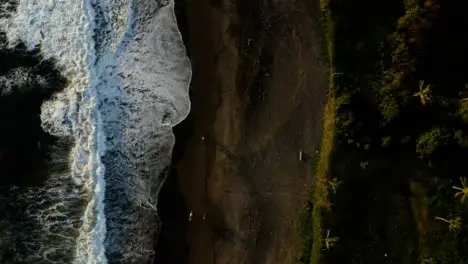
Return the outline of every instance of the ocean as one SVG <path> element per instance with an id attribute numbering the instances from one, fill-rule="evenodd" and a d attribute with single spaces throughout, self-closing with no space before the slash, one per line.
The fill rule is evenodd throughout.
<path id="1" fill-rule="evenodd" d="M 174 2 L 167 0 L 20 0 L 16 1 L 1 1 L 0 8 L 0 123 L 0 236 L 0 263 L 40 264 L 57 263 L 97 264 L 106 263 L 152 263 L 159 224 L 157 208 L 158 194 L 166 177 L 174 142 L 172 127 L 181 122 L 188 114 L 190 107 L 188 88 L 191 76 L 191 69 L 174 14 Z"/>

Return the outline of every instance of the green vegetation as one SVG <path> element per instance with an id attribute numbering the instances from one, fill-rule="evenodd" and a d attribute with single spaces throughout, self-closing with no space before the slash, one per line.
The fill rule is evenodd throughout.
<path id="1" fill-rule="evenodd" d="M 323 36 L 325 40 L 327 62 L 330 66 L 330 74 L 328 98 L 324 113 L 324 122 L 322 136 L 322 141 L 315 177 L 314 187 L 311 196 L 311 200 L 308 204 L 301 217 L 301 234 L 303 237 L 303 246 L 299 262 L 306 264 L 316 264 L 320 263 L 322 249 L 331 249 L 338 241 L 339 237 L 330 237 L 330 230 L 326 231 L 326 236 L 324 237 L 323 219 L 325 215 L 329 214 L 331 205 L 329 201 L 329 193 L 335 194 L 341 182 L 336 179 L 329 179 L 329 170 L 331 151 L 332 153 L 335 134 L 335 123 L 337 107 L 338 103 L 335 97 L 334 88 L 334 68 L 333 63 L 334 51 L 333 44 L 334 46 L 333 35 L 334 23 L 327 9 L 324 0 L 321 4 L 323 14 L 320 21 L 323 31 Z"/>
<path id="2" fill-rule="evenodd" d="M 462 223 L 461 222 L 461 218 L 462 217 L 458 216 L 452 219 L 447 219 L 440 217 L 435 217 L 436 220 L 439 220 L 444 222 L 448 224 L 448 227 L 450 231 L 457 233 L 460 231 Z"/>
<path id="3" fill-rule="evenodd" d="M 458 190 L 458 192 L 456 192 L 455 197 L 456 197 L 460 196 L 460 200 L 463 204 L 468 194 L 468 187 L 466 181 L 467 181 L 466 178 L 460 178 L 460 179 L 462 186 L 462 187 L 453 186 L 453 189 Z"/>
<path id="4" fill-rule="evenodd" d="M 468 194 L 465 177 L 468 173 L 465 165 L 468 159 L 468 86 L 468 36 L 464 32 L 468 25 L 464 12 L 468 6 L 463 1 L 411 0 L 396 1 L 390 0 L 377 1 L 365 0 L 352 1 L 340 0 L 322 1 L 322 21 L 330 63 L 330 95 L 325 115 L 323 139 L 312 197 L 303 218 L 304 249 L 299 263 L 432 263 L 449 264 L 468 263 L 468 208 L 464 202 Z M 330 242 L 330 233 L 337 239 Z M 338 184 L 339 188 L 332 188 L 333 182 Z"/>

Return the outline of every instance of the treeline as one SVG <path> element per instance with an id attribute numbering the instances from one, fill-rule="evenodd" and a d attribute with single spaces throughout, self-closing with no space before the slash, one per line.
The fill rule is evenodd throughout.
<path id="1" fill-rule="evenodd" d="M 330 192 L 332 205 L 324 228 L 340 239 L 335 246 L 327 250 L 324 259 L 325 263 L 468 263 L 468 205 L 458 199 L 468 193 L 461 181 L 468 176 L 468 52 L 468 35 L 464 32 L 468 27 L 468 21 L 463 10 L 467 10 L 467 1 L 407 0 L 402 1 L 384 0 L 380 1 L 364 0 L 353 1 L 343 0 L 331 0 L 328 5 L 335 25 L 334 32 L 335 93 L 340 103 L 336 123 L 336 143 L 332 157 L 331 178 L 340 183 L 336 193 Z"/>

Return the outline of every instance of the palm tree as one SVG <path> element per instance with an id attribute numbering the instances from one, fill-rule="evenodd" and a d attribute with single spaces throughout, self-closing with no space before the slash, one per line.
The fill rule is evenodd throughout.
<path id="1" fill-rule="evenodd" d="M 336 194 L 338 187 L 343 183 L 336 178 L 332 178 L 334 179 L 330 179 L 328 182 L 330 189 L 334 195 L 335 194 Z"/>
<path id="2" fill-rule="evenodd" d="M 330 237 L 330 230 L 327 230 L 327 234 L 325 239 L 324 240 L 327 251 L 328 250 L 334 246 L 335 244 L 339 239 L 339 237 Z"/>
<path id="3" fill-rule="evenodd" d="M 455 197 L 461 196 L 461 202 L 463 203 L 466 197 L 467 199 L 468 195 L 468 192 L 467 179 L 465 178 L 460 178 L 460 179 L 462 186 L 462 187 L 453 186 L 453 190 L 454 189 L 459 191 L 455 193 Z"/>
<path id="4" fill-rule="evenodd" d="M 422 79 L 419 83 L 419 92 L 415 93 L 414 96 L 420 97 L 421 102 L 424 106 L 425 105 L 430 102 L 431 85 L 430 84 L 425 86 L 424 82 Z"/>
<path id="5" fill-rule="evenodd" d="M 435 217 L 436 220 L 439 220 L 448 223 L 449 227 L 449 230 L 456 233 L 460 230 L 461 226 L 461 218 L 462 217 L 458 216 L 452 219 L 447 219 L 439 217 Z"/>

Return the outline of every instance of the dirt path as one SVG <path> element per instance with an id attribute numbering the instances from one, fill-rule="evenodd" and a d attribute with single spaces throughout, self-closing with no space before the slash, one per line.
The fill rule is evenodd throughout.
<path id="1" fill-rule="evenodd" d="M 194 134 L 187 146 L 185 155 L 178 167 L 180 184 L 189 210 L 193 211 L 192 221 L 188 222 L 188 243 L 190 247 L 190 263 L 198 264 L 225 263 L 295 263 L 300 246 L 298 227 L 298 215 L 304 205 L 313 172 L 312 159 L 319 145 L 327 79 L 326 68 L 318 62 L 319 46 L 312 16 L 317 10 L 314 6 L 305 4 L 307 0 L 290 1 L 242 0 L 202 0 L 188 2 L 188 19 L 190 43 L 194 73 L 192 84 L 192 115 L 195 125 Z M 302 161 L 298 159 L 301 148 L 305 154 Z"/>

